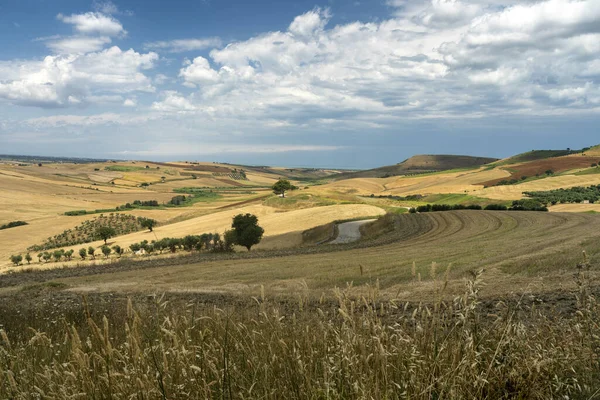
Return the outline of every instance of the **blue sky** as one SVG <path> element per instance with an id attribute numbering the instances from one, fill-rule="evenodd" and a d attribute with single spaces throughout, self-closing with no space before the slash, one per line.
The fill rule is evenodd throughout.
<path id="1" fill-rule="evenodd" d="M 364 168 L 397 163 L 414 154 L 447 153 L 502 157 L 531 149 L 576 148 L 599 143 L 600 87 L 600 0 L 457 0 L 291 1 L 124 1 L 24 0 L 0 3 L 0 153 L 158 160 L 188 159 L 275 165 Z"/>

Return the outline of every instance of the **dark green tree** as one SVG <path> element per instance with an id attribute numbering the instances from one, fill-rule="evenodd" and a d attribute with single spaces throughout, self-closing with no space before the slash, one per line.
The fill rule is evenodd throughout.
<path id="1" fill-rule="evenodd" d="M 282 195 L 282 197 L 285 197 L 285 192 L 293 189 L 295 187 L 288 181 L 290 180 L 280 179 L 275 183 L 272 187 L 273 192 L 278 195 Z"/>
<path id="2" fill-rule="evenodd" d="M 120 258 L 124 251 L 125 250 L 121 247 L 122 246 L 116 245 L 112 247 L 112 248 L 115 254 Z"/>
<path id="3" fill-rule="evenodd" d="M 98 228 L 97 227 L 96 233 L 97 237 L 98 237 L 103 240 L 104 240 L 105 245 L 107 245 L 107 240 L 115 236 L 116 236 L 116 232 L 114 228 L 107 226 L 103 226 Z"/>
<path id="4" fill-rule="evenodd" d="M 95 259 L 95 251 L 94 247 L 90 246 L 88 248 L 88 255 L 89 255 L 93 258 L 91 259 Z"/>
<path id="5" fill-rule="evenodd" d="M 258 225 L 258 219 L 255 215 L 247 213 L 248 214 L 239 214 L 233 217 L 232 226 L 234 234 L 230 234 L 229 240 L 234 240 L 234 243 L 246 247 L 250 251 L 252 246 L 258 244 L 261 240 L 264 233 L 264 229 Z"/>
<path id="6" fill-rule="evenodd" d="M 156 220 L 149 218 L 140 217 L 139 220 L 140 223 L 142 227 L 149 229 L 150 233 L 151 232 L 153 231 L 153 227 L 156 226 L 157 222 Z"/>
<path id="7" fill-rule="evenodd" d="M 105 257 L 108 258 L 111 252 L 112 251 L 110 247 L 106 245 L 103 245 L 101 248 L 101 250 Z"/>
<path id="8" fill-rule="evenodd" d="M 79 251 L 79 255 L 83 261 L 84 259 L 85 261 L 86 255 L 87 257 L 87 252 L 85 248 L 81 248 Z"/>
<path id="9" fill-rule="evenodd" d="M 31 257 L 30 253 L 27 253 L 25 256 L 25 260 L 27 261 L 27 265 L 28 263 L 29 265 L 32 260 L 32 255 Z"/>
<path id="10" fill-rule="evenodd" d="M 22 263 L 23 257 L 20 255 L 12 255 L 10 258 L 11 262 L 17 266 Z"/>

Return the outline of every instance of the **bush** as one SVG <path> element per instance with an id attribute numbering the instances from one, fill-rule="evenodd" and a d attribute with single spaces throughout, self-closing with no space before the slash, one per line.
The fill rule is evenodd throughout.
<path id="1" fill-rule="evenodd" d="M 22 263 L 23 257 L 20 255 L 13 255 L 10 257 L 10 261 L 16 266 L 20 265 Z"/>
<path id="2" fill-rule="evenodd" d="M 14 221 L 12 222 L 7 223 L 9 224 L 5 224 L 0 226 L 0 230 L 2 230 L 20 226 L 28 225 L 28 223 L 24 221 Z"/>
<path id="3" fill-rule="evenodd" d="M 485 210 L 498 210 L 505 211 L 508 209 L 505 205 L 499 204 L 490 204 L 485 207 Z"/>

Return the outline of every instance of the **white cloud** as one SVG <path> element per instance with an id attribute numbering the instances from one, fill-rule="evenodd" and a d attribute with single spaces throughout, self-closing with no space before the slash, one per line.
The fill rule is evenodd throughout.
<path id="1" fill-rule="evenodd" d="M 57 54 L 72 54 L 93 52 L 101 50 L 107 45 L 111 43 L 111 39 L 108 37 L 91 37 L 81 36 L 83 37 L 74 36 L 72 37 L 62 38 L 54 40 L 50 40 L 46 42 L 47 47 Z"/>
<path id="2" fill-rule="evenodd" d="M 222 41 L 218 38 L 210 38 L 196 39 L 192 38 L 190 39 L 182 39 L 167 41 L 161 41 L 145 43 L 143 47 L 147 50 L 152 50 L 160 52 L 162 51 L 170 53 L 188 52 L 198 50 L 202 50 L 221 46 Z"/>
<path id="3" fill-rule="evenodd" d="M 500 114 L 545 114 L 548 107 L 570 107 L 574 104 L 595 113 L 589 92 L 586 98 L 580 90 L 572 93 L 580 99 L 560 103 L 553 100 L 548 91 L 571 87 L 582 87 L 600 77 L 600 24 L 600 0 L 549 0 L 544 2 L 485 0 L 432 0 L 428 2 L 394 1 L 391 5 L 398 8 L 394 18 L 375 23 L 353 22 L 332 27 L 327 26 L 330 17 L 327 10 L 315 9 L 295 18 L 286 31 L 264 33 L 210 52 L 210 58 L 198 57 L 181 68 L 179 75 L 185 86 L 198 88 L 198 92 L 184 98 L 199 114 L 210 110 L 210 116 L 224 118 L 234 115 L 287 121 L 291 124 L 305 124 L 310 121 L 334 120 L 338 121 L 375 120 L 385 116 L 395 122 L 399 119 L 450 118 L 455 116 L 480 118 Z"/>
<path id="4" fill-rule="evenodd" d="M 62 107 L 91 102 L 103 95 L 127 93 L 138 91 L 153 92 L 154 88 L 150 80 L 142 71 L 152 68 L 159 56 L 154 53 L 141 54 L 131 50 L 123 51 L 116 46 L 100 52 L 89 53 L 84 55 L 70 55 L 48 56 L 41 62 L 11 62 L 0 66 L 0 97 L 18 104 L 45 107 Z"/>
<path id="5" fill-rule="evenodd" d="M 186 67 L 180 71 L 180 76 L 184 79 L 186 83 L 197 84 L 201 84 L 205 83 L 216 82 L 219 78 L 218 72 L 212 69 L 207 59 L 203 57 L 197 57 Z"/>
<path id="6" fill-rule="evenodd" d="M 127 107 L 136 107 L 137 105 L 137 100 L 135 99 L 126 99 L 123 103 L 124 106 Z"/>
<path id="7" fill-rule="evenodd" d="M 339 150 L 345 147 L 343 146 L 298 145 L 265 144 L 257 145 L 246 145 L 224 144 L 215 143 L 193 144 L 170 143 L 145 150 L 126 150 L 114 153 L 123 156 L 162 156 L 171 154 L 182 156 L 212 155 L 235 154 L 266 154 L 296 152 L 322 152 Z"/>
<path id="8" fill-rule="evenodd" d="M 81 34 L 91 35 L 96 34 L 108 36 L 117 36 L 127 34 L 121 23 L 110 15 L 106 15 L 98 12 L 88 12 L 83 14 L 74 14 L 67 16 L 60 14 L 57 15 L 57 19 L 65 23 L 74 25 L 75 30 Z"/>
<path id="9" fill-rule="evenodd" d="M 189 100 L 178 93 L 174 91 L 166 91 L 162 93 L 163 101 L 153 103 L 152 108 L 157 111 L 164 112 L 184 112 L 193 111 L 197 109 Z"/>

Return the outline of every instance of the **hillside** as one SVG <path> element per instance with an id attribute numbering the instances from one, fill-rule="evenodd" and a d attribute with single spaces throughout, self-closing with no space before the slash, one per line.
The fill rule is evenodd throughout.
<path id="1" fill-rule="evenodd" d="M 331 177 L 336 180 L 359 178 L 381 178 L 393 176 L 417 174 L 432 172 L 444 171 L 456 169 L 472 168 L 494 162 L 499 160 L 492 158 L 454 155 L 416 155 L 396 165 L 386 166 L 368 170 L 346 173 L 341 173 Z"/>
<path id="2" fill-rule="evenodd" d="M 578 150 L 567 149 L 559 150 L 532 150 L 528 152 L 518 154 L 505 159 L 500 160 L 494 163 L 495 166 L 500 166 L 504 165 L 517 164 L 534 161 L 544 160 L 552 158 L 567 156 L 571 155 L 594 156 L 600 155 L 600 145 L 595 145 L 597 146 L 588 147 Z"/>

